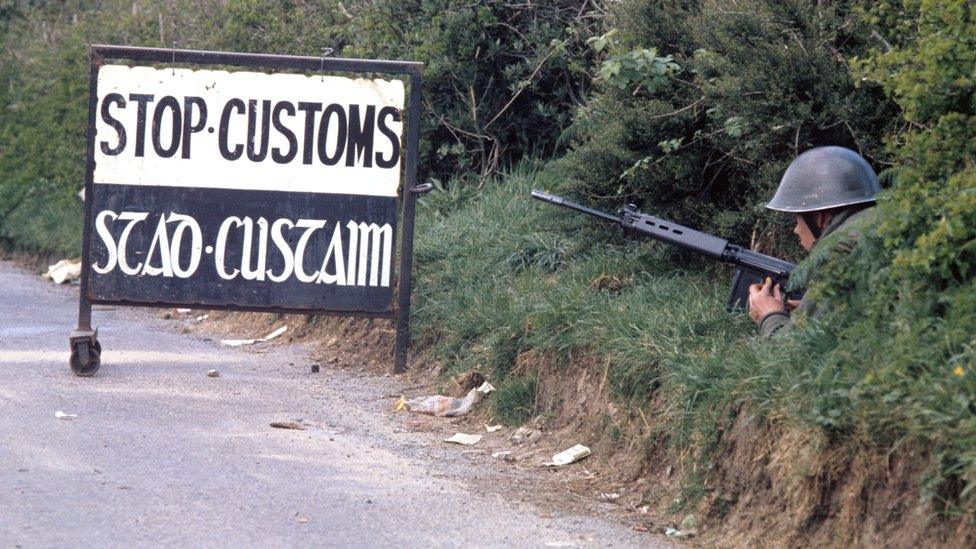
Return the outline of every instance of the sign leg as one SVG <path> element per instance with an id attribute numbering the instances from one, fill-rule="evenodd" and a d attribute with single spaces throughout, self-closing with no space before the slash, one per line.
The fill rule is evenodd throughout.
<path id="1" fill-rule="evenodd" d="M 403 192 L 403 221 L 401 239 L 401 251 L 398 290 L 398 302 L 394 368 L 394 374 L 406 372 L 409 339 L 409 323 L 412 276 L 414 226 L 416 203 L 416 195 L 431 191 L 431 184 L 417 185 L 417 172 L 420 126 L 419 121 L 422 90 L 422 72 L 418 69 L 411 75 L 409 87 L 409 100 L 407 124 L 407 142 L 410 146 L 407 151 L 405 168 L 406 182 Z"/>
<path id="2" fill-rule="evenodd" d="M 406 371 L 408 350 L 410 334 L 409 328 L 410 302 L 412 283 L 413 230 L 416 198 L 412 187 L 408 187 L 404 195 L 404 208 L 402 236 L 402 246 L 399 271 L 397 320 L 395 348 L 394 374 L 399 374 Z"/>
<path id="3" fill-rule="evenodd" d="M 89 88 L 87 157 L 84 202 L 84 225 L 83 229 L 81 282 L 79 290 L 79 310 L 77 327 L 69 336 L 69 345 L 70 351 L 69 366 L 75 375 L 86 377 L 94 375 L 100 366 L 101 346 L 97 339 L 97 331 L 91 328 L 91 303 L 89 299 L 89 272 L 92 205 L 94 198 L 93 180 L 95 116 L 97 101 L 97 78 L 99 67 L 102 62 L 101 57 L 93 50 L 90 55 L 90 77 Z"/>

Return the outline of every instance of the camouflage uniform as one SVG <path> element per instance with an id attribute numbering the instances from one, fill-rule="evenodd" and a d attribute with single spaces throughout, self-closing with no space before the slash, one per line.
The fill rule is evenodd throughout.
<path id="1" fill-rule="evenodd" d="M 841 260 L 853 251 L 865 227 L 873 216 L 873 208 L 852 208 L 836 214 L 823 230 L 808 258 L 801 263 L 797 272 L 803 280 L 790 281 L 808 287 L 812 283 L 816 283 L 818 267 L 829 261 Z M 759 322 L 759 332 L 764 337 L 771 337 L 791 325 L 793 321 L 789 312 L 778 311 L 767 314 Z M 804 298 L 793 314 L 816 316 L 818 312 L 817 305 L 813 300 Z M 820 303 L 821 312 L 827 303 Z"/>

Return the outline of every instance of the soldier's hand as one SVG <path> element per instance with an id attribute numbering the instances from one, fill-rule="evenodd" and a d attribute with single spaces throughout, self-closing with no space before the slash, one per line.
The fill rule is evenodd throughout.
<path id="1" fill-rule="evenodd" d="M 757 323 L 768 314 L 775 312 L 779 312 L 788 313 L 784 296 L 779 285 L 773 283 L 772 278 L 766 278 L 763 284 L 756 284 L 750 285 L 749 290 L 748 310 L 750 318 Z"/>

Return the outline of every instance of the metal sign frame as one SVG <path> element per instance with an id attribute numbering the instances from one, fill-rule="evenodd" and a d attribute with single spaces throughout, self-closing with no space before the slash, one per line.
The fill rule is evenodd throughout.
<path id="1" fill-rule="evenodd" d="M 410 299 L 412 284 L 413 242 L 416 195 L 431 191 L 431 184 L 417 185 L 417 173 L 423 63 L 416 62 L 241 53 L 195 50 L 92 45 L 90 49 L 90 72 L 82 261 L 78 324 L 69 337 L 71 353 L 69 364 L 74 374 L 82 376 L 92 376 L 100 365 L 101 347 L 91 321 L 92 304 L 153 307 L 170 307 L 177 306 L 200 309 L 351 316 L 396 319 L 396 332 L 393 373 L 400 373 L 406 370 L 409 335 Z M 308 309 L 268 306 L 209 305 L 197 303 L 141 302 L 102 300 L 92 298 L 89 280 L 93 205 L 96 191 L 94 187 L 96 113 L 98 104 L 98 72 L 106 60 L 142 61 L 170 64 L 195 64 L 305 71 L 309 73 L 374 73 L 406 76 L 409 82 L 406 110 L 406 136 L 400 136 L 406 150 L 403 181 L 400 191 L 400 258 L 395 308 L 388 311 L 359 311 Z"/>

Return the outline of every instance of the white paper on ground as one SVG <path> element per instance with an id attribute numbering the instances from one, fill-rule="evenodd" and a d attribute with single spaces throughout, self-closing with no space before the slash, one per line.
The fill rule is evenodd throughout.
<path id="1" fill-rule="evenodd" d="M 61 284 L 67 282 L 80 278 L 81 274 L 81 262 L 79 261 L 65 259 L 58 261 L 55 265 L 50 265 L 45 277 L 50 279 L 57 284 Z"/>
<path id="2" fill-rule="evenodd" d="M 444 440 L 446 442 L 455 443 L 465 445 L 474 445 L 482 439 L 482 435 L 476 435 L 460 433 L 456 433 L 456 434 L 449 438 Z"/>
<path id="3" fill-rule="evenodd" d="M 220 340 L 221 344 L 232 347 L 235 347 L 254 344 L 257 341 L 254 339 L 231 339 L 227 340 Z"/>
<path id="4" fill-rule="evenodd" d="M 278 337 L 287 331 L 287 326 L 282 326 L 262 338 L 256 339 L 234 339 L 220 340 L 220 343 L 226 346 L 235 347 L 248 345 L 252 345 L 258 342 L 265 342 Z"/>
<path id="5" fill-rule="evenodd" d="M 589 448 L 580 444 L 576 445 L 553 456 L 552 461 L 544 464 L 546 466 L 561 466 L 569 464 L 589 456 L 591 452 Z"/>

